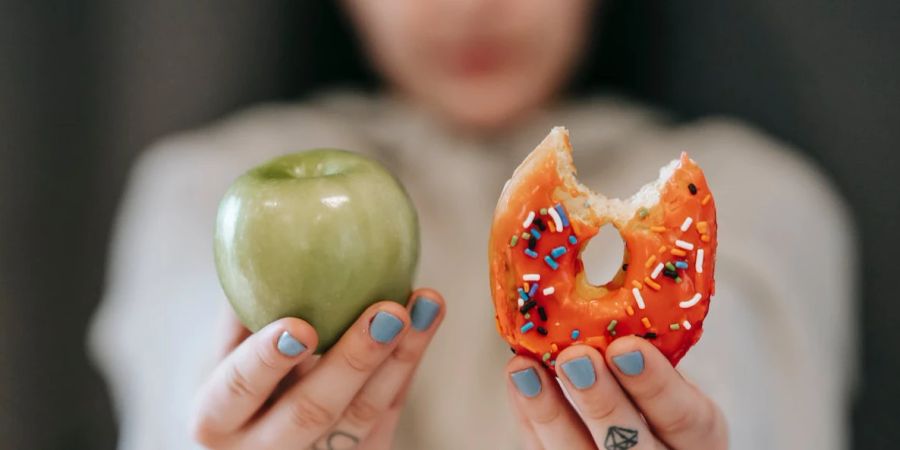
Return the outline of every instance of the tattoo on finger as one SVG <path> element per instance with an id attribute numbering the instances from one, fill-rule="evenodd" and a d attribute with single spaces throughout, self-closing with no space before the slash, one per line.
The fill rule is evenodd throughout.
<path id="1" fill-rule="evenodd" d="M 350 433 L 338 430 L 333 431 L 313 445 L 311 450 L 352 450 L 356 449 L 360 441 L 358 437 Z"/>
<path id="2" fill-rule="evenodd" d="M 606 450 L 627 450 L 637 445 L 638 441 L 638 430 L 615 426 L 609 426 L 604 442 L 604 446 Z"/>

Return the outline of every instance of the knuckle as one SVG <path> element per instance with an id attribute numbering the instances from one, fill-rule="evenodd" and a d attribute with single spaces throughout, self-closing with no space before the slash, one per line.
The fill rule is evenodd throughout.
<path id="1" fill-rule="evenodd" d="M 703 401 L 697 403 L 696 407 L 686 407 L 678 408 L 671 414 L 669 419 L 663 422 L 660 426 L 660 432 L 668 434 L 675 434 L 690 433 L 709 437 L 714 436 L 716 423 L 715 423 L 712 405 L 709 401 Z"/>
<path id="2" fill-rule="evenodd" d="M 678 408 L 659 425 L 659 432 L 666 435 L 680 434 L 693 429 L 697 422 L 697 414 L 695 411 L 685 408 Z"/>
<path id="3" fill-rule="evenodd" d="M 420 353 L 414 349 L 404 345 L 400 345 L 392 352 L 391 357 L 394 360 L 401 363 L 408 364 L 414 363 L 418 361 Z"/>
<path id="4" fill-rule="evenodd" d="M 303 430 L 314 429 L 323 429 L 329 427 L 336 419 L 335 414 L 330 410 L 316 400 L 307 395 L 302 395 L 289 405 L 289 414 L 291 422 L 298 428 Z"/>
<path id="5" fill-rule="evenodd" d="M 362 396 L 358 396 L 351 401 L 344 414 L 345 418 L 356 426 L 363 426 L 371 424 L 375 422 L 381 413 L 381 409 L 377 407 L 369 400 Z"/>
<path id="6" fill-rule="evenodd" d="M 346 365 L 355 372 L 360 373 L 368 373 L 374 370 L 378 364 L 377 360 L 371 357 L 371 353 L 367 353 L 351 351 L 346 351 L 342 353 L 342 357 Z"/>
<path id="7" fill-rule="evenodd" d="M 583 404 L 579 404 L 579 409 L 586 419 L 594 421 L 603 421 L 613 416 L 617 408 L 617 406 L 615 402 L 594 399 Z"/>
<path id="8" fill-rule="evenodd" d="M 254 396 L 254 391 L 249 381 L 237 365 L 232 365 L 226 373 L 226 386 L 230 394 L 236 397 L 243 398 Z"/>
<path id="9" fill-rule="evenodd" d="M 648 383 L 639 390 L 635 389 L 633 390 L 633 394 L 637 397 L 646 402 L 655 402 L 661 399 L 667 393 L 668 383 L 658 380 L 657 380 L 652 382 Z"/>
<path id="10" fill-rule="evenodd" d="M 280 369 L 280 365 L 277 360 L 274 356 L 272 350 L 262 349 L 258 349 L 255 353 L 258 362 L 261 366 L 273 371 L 276 371 Z"/>
<path id="11" fill-rule="evenodd" d="M 538 408 L 532 412 L 531 418 L 534 423 L 538 425 L 547 425 L 557 420 L 562 415 L 562 410 L 557 404 L 546 408 Z"/>

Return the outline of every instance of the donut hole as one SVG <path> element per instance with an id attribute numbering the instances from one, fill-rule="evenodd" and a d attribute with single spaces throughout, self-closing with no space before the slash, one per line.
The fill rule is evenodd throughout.
<path id="1" fill-rule="evenodd" d="M 608 285 L 622 269 L 625 251 L 625 245 L 618 230 L 610 223 L 600 228 L 597 234 L 588 242 L 586 247 L 581 254 L 586 280 L 593 286 L 598 287 Z"/>

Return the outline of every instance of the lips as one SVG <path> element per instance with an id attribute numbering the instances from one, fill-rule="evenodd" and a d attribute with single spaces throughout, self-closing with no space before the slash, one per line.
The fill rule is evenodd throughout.
<path id="1" fill-rule="evenodd" d="M 513 61 L 512 52 L 507 46 L 492 42 L 482 41 L 450 46 L 441 53 L 441 65 L 454 75 L 464 77 L 478 77 L 500 72 Z"/>

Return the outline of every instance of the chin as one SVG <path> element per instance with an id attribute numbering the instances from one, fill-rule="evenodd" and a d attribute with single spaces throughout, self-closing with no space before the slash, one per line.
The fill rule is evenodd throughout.
<path id="1" fill-rule="evenodd" d="M 439 99 L 438 106 L 440 114 L 457 126 L 471 132 L 478 133 L 488 133 L 499 132 L 514 125 L 533 112 L 549 99 L 549 94 L 543 94 L 537 89 L 529 90 L 517 90 L 517 92 L 528 92 L 529 94 L 500 93 L 496 90 L 484 92 L 468 92 L 464 94 L 452 95 Z"/>

